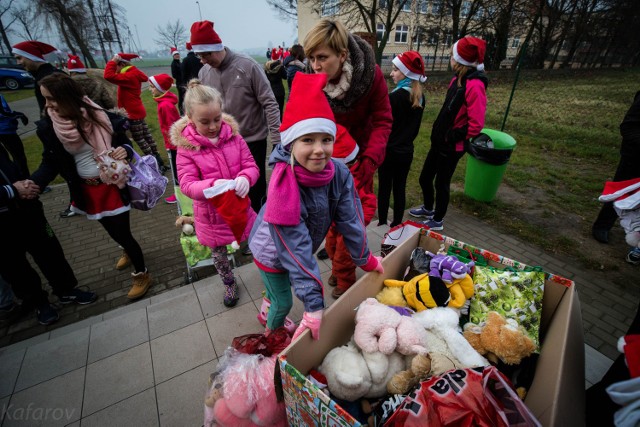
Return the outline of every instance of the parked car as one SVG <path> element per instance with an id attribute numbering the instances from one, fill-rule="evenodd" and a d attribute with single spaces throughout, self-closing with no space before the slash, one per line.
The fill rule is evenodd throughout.
<path id="1" fill-rule="evenodd" d="M 23 70 L 24 68 L 22 65 L 18 64 L 16 58 L 11 55 L 0 55 L 0 68 L 7 68 L 18 69 Z"/>
<path id="2" fill-rule="evenodd" d="M 32 75 L 26 71 L 16 69 L 0 68 L 0 85 L 4 86 L 10 90 L 16 90 L 29 85 L 34 84 L 35 81 Z"/>

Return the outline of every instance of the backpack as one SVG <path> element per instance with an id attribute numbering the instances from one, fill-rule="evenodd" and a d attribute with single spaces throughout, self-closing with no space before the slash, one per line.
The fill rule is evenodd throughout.
<path id="1" fill-rule="evenodd" d="M 152 209 L 164 193 L 169 180 L 159 172 L 157 161 L 154 156 L 150 155 L 141 156 L 132 149 L 133 155 L 129 163 L 131 170 L 130 178 L 127 184 L 130 196 L 130 203 L 133 208 L 145 211 Z"/>

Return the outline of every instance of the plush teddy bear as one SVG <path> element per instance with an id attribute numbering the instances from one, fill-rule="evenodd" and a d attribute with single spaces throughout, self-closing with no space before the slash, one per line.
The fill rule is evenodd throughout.
<path id="1" fill-rule="evenodd" d="M 405 395 L 421 381 L 429 377 L 431 370 L 431 356 L 428 354 L 420 354 L 412 357 L 407 361 L 407 369 L 400 372 L 393 376 L 387 383 L 387 392 L 390 394 L 396 394 Z"/>
<path id="2" fill-rule="evenodd" d="M 460 308 L 474 295 L 474 286 L 473 281 L 469 275 L 465 275 L 461 278 L 454 279 L 452 283 L 448 284 L 438 277 L 431 276 L 428 272 L 423 274 L 416 276 L 407 282 L 398 280 L 388 279 L 384 280 L 385 287 L 376 295 L 376 299 L 380 302 L 386 305 L 400 305 L 403 303 L 418 311 L 436 307 L 447 307 Z"/>
<path id="3" fill-rule="evenodd" d="M 192 235 L 194 232 L 194 218 L 191 216 L 182 215 L 176 218 L 175 227 L 181 229 L 185 235 Z"/>
<path id="4" fill-rule="evenodd" d="M 413 354 L 426 352 L 424 330 L 411 317 L 403 316 L 393 309 L 379 302 L 374 298 L 369 298 L 361 303 L 356 314 L 355 323 L 354 340 L 359 348 L 368 353 L 380 352 L 387 355 L 397 351 L 403 354 Z"/>
<path id="5" fill-rule="evenodd" d="M 427 251 L 426 254 L 431 257 L 430 264 L 430 270 L 429 274 L 436 277 L 440 277 L 446 284 L 452 284 L 454 279 L 461 279 L 465 276 L 471 274 L 471 270 L 476 264 L 472 261 L 465 263 L 459 260 L 455 256 L 440 254 L 434 254 Z"/>
<path id="6" fill-rule="evenodd" d="M 358 400 L 366 395 L 371 387 L 372 383 L 371 374 L 364 358 L 358 348 L 353 341 L 349 341 L 346 345 L 334 348 L 327 354 L 318 369 L 326 378 L 328 388 L 331 393 L 341 399 L 352 401 Z"/>
<path id="7" fill-rule="evenodd" d="M 506 364 L 512 365 L 519 364 L 522 359 L 532 354 L 536 348 L 535 344 L 517 324 L 513 319 L 506 319 L 497 312 L 492 311 L 488 313 L 486 321 L 483 325 L 476 325 L 472 323 L 467 323 L 464 327 L 464 337 L 477 352 L 486 356 L 492 363 L 496 364 L 499 359 Z"/>

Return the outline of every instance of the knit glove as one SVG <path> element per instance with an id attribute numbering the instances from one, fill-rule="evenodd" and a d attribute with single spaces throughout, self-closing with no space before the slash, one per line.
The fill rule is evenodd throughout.
<path id="1" fill-rule="evenodd" d="M 313 312 L 304 312 L 303 317 L 300 323 L 293 336 L 292 341 L 294 340 L 306 330 L 309 329 L 314 340 L 319 340 L 319 331 L 322 321 L 322 317 L 324 310 L 320 310 Z"/>
<path id="2" fill-rule="evenodd" d="M 373 188 L 373 178 L 376 171 L 378 167 L 371 158 L 365 156 L 361 156 L 351 170 L 353 176 L 358 188 Z"/>
<path id="3" fill-rule="evenodd" d="M 248 194 L 250 187 L 250 186 L 249 182 L 247 178 L 243 176 L 239 176 L 234 180 L 235 182 L 236 193 L 240 198 L 244 198 Z"/>
<path id="4" fill-rule="evenodd" d="M 381 274 L 385 273 L 384 272 L 384 269 L 381 263 L 382 259 L 382 257 L 376 256 L 372 256 L 374 255 L 370 254 L 366 264 L 360 267 L 365 271 L 368 272 L 375 271 Z"/>

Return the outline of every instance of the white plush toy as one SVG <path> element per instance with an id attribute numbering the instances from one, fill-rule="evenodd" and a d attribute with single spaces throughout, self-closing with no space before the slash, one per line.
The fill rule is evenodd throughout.
<path id="1" fill-rule="evenodd" d="M 387 384 L 391 378 L 399 372 L 405 369 L 405 363 L 404 356 L 395 352 L 387 356 L 380 352 L 372 353 L 363 353 L 362 354 L 366 362 L 370 372 L 372 380 L 372 384 L 369 392 L 363 397 L 370 398 L 379 398 L 387 395 Z"/>
<path id="2" fill-rule="evenodd" d="M 352 341 L 346 344 L 346 345 L 334 348 L 326 355 L 322 363 L 318 368 L 321 373 L 325 375 L 330 392 L 338 398 L 350 401 L 355 401 L 365 396 L 369 391 L 372 384 L 371 375 L 368 367 L 360 351 Z"/>

